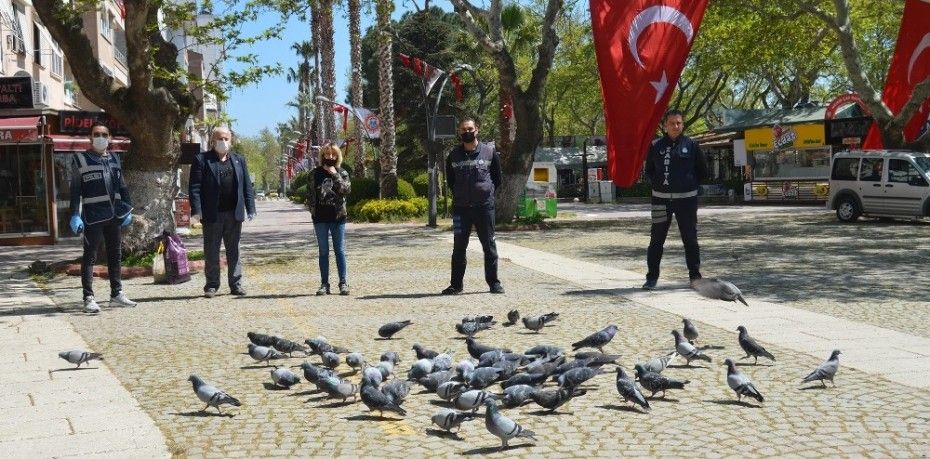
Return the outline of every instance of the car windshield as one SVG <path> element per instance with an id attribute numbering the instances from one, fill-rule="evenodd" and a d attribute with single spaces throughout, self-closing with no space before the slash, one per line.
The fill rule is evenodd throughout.
<path id="1" fill-rule="evenodd" d="M 920 156 L 915 156 L 914 159 L 920 169 L 926 173 L 930 173 L 930 157 Z"/>

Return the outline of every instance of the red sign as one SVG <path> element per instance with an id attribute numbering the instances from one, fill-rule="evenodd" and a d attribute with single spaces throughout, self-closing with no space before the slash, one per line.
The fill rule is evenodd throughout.
<path id="1" fill-rule="evenodd" d="M 91 127 L 95 122 L 100 122 L 106 125 L 113 136 L 128 136 L 128 130 L 121 123 L 106 112 L 66 111 L 61 111 L 59 114 L 60 124 L 60 132 L 64 133 L 80 135 L 89 135 Z"/>
<path id="2" fill-rule="evenodd" d="M 660 120 L 678 81 L 707 6 L 708 0 L 590 0 L 590 6 L 596 51 L 605 110 L 605 122 L 607 129 L 608 164 L 614 184 L 623 187 L 631 186 L 637 179 Z"/>
<path id="3" fill-rule="evenodd" d="M 856 104 L 862 109 L 865 114 L 870 114 L 868 109 L 858 94 L 853 92 L 840 95 L 831 102 L 826 109 L 825 114 L 825 120 L 830 120 L 834 118 L 838 110 L 841 108 L 851 104 Z"/>

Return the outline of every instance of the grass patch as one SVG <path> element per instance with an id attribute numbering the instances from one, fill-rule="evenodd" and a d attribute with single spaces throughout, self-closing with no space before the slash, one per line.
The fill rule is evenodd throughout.
<path id="1" fill-rule="evenodd" d="M 155 252 L 149 252 L 149 253 L 130 255 L 124 258 L 121 263 L 124 267 L 143 267 L 152 266 L 154 258 L 156 254 Z M 187 254 L 188 261 L 204 260 L 204 254 L 203 250 L 190 250 Z"/>

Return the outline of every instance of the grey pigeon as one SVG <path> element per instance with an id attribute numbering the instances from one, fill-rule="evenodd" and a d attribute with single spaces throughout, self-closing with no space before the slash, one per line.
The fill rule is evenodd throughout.
<path id="1" fill-rule="evenodd" d="M 569 370 L 556 378 L 561 388 L 569 388 L 569 389 L 577 387 L 595 376 L 604 373 L 600 368 L 582 367 Z"/>
<path id="2" fill-rule="evenodd" d="M 251 358 L 259 362 L 264 362 L 269 363 L 270 360 L 281 359 L 286 358 L 286 355 L 273 349 L 267 347 L 255 345 L 253 342 L 248 345 L 248 352 Z"/>
<path id="3" fill-rule="evenodd" d="M 519 367 L 519 361 L 503 359 L 495 363 L 491 368 L 495 368 L 501 370 L 498 380 L 505 380 L 515 375 Z"/>
<path id="4" fill-rule="evenodd" d="M 461 322 L 462 324 L 470 322 L 479 323 L 490 323 L 494 322 L 492 315 L 483 315 L 479 316 L 467 316 L 462 319 Z"/>
<path id="5" fill-rule="evenodd" d="M 406 411 L 387 395 L 378 390 L 377 386 L 365 380 L 362 385 L 360 394 L 362 402 L 371 411 L 378 411 L 381 417 L 384 411 L 393 412 L 406 416 Z"/>
<path id="6" fill-rule="evenodd" d="M 331 376 L 320 379 L 320 387 L 332 398 L 341 398 L 344 403 L 348 397 L 353 397 L 353 402 L 356 401 L 359 390 L 359 386 L 334 376 Z"/>
<path id="7" fill-rule="evenodd" d="M 435 371 L 424 377 L 418 379 L 417 382 L 423 386 L 427 391 L 432 392 L 437 391 L 439 386 L 444 383 L 450 381 L 458 375 L 457 370 L 444 370 L 440 371 Z"/>
<path id="8" fill-rule="evenodd" d="M 296 384 L 300 383 L 300 378 L 295 374 L 286 368 L 276 368 L 271 370 L 271 377 L 274 384 L 285 388 L 289 388 Z"/>
<path id="9" fill-rule="evenodd" d="M 508 322 L 504 325 L 511 325 L 516 324 L 519 319 L 520 321 L 520 314 L 518 310 L 514 309 L 515 310 L 510 310 L 507 315 Z"/>
<path id="10" fill-rule="evenodd" d="M 377 364 L 375 368 L 376 368 L 380 371 L 382 375 L 382 379 L 386 380 L 390 376 L 393 374 L 394 367 L 394 363 L 390 361 L 386 360 L 382 360 Z"/>
<path id="11" fill-rule="evenodd" d="M 723 363 L 727 366 L 727 382 L 729 387 L 735 391 L 738 397 L 738 401 L 741 401 L 742 396 L 752 397 L 761 403 L 765 400 L 762 395 L 753 384 L 748 377 L 738 371 L 732 359 L 726 358 Z"/>
<path id="12" fill-rule="evenodd" d="M 577 359 L 572 361 L 563 363 L 555 368 L 553 372 L 554 374 L 559 375 L 563 374 L 568 371 L 578 368 L 586 367 L 594 361 L 591 359 Z"/>
<path id="13" fill-rule="evenodd" d="M 261 346 L 268 347 L 272 347 L 280 338 L 275 336 L 262 334 L 254 332 L 247 332 L 247 336 L 250 341 L 254 344 Z"/>
<path id="14" fill-rule="evenodd" d="M 495 395 L 481 390 L 470 390 L 461 393 L 453 399 L 453 403 L 456 408 L 460 410 L 472 410 L 474 413 L 480 405 L 481 406 L 486 400 L 495 398 Z"/>
<path id="15" fill-rule="evenodd" d="M 312 352 L 321 355 L 326 352 L 331 352 L 339 354 L 349 353 L 349 349 L 341 347 L 334 346 L 327 342 L 325 338 L 321 336 L 314 338 L 305 340 L 305 342 L 310 348 Z"/>
<path id="16" fill-rule="evenodd" d="M 680 355 L 686 359 L 686 365 L 690 366 L 690 362 L 693 360 L 703 360 L 708 362 L 712 362 L 711 357 L 707 355 L 685 340 L 677 330 L 673 330 L 672 333 L 675 339 L 676 345 L 676 350 Z"/>
<path id="17" fill-rule="evenodd" d="M 380 357 L 379 361 L 388 361 L 396 365 L 397 363 L 401 362 L 401 358 L 397 352 L 389 351 L 385 351 Z"/>
<path id="18" fill-rule="evenodd" d="M 544 328 L 547 321 L 547 316 L 530 316 L 522 318 L 522 322 L 525 328 L 526 328 L 537 333 Z"/>
<path id="19" fill-rule="evenodd" d="M 393 322 L 389 323 L 381 326 L 378 330 L 378 335 L 383 338 L 389 339 L 393 338 L 391 337 L 413 323 L 409 320 L 403 320 L 405 321 Z"/>
<path id="20" fill-rule="evenodd" d="M 479 359 L 483 353 L 500 349 L 503 352 L 508 353 L 513 352 L 509 349 L 503 348 L 498 348 L 481 344 L 476 341 L 473 337 L 470 336 L 465 339 L 468 352 L 474 359 Z"/>
<path id="21" fill-rule="evenodd" d="M 444 353 L 438 355 L 432 359 L 433 367 L 432 372 L 443 371 L 451 369 L 453 365 L 452 355 L 448 353 Z"/>
<path id="22" fill-rule="evenodd" d="M 665 355 L 654 358 L 642 364 L 645 370 L 650 372 L 661 373 L 678 355 L 677 351 L 673 351 Z"/>
<path id="23" fill-rule="evenodd" d="M 283 353 L 286 353 L 290 356 L 292 356 L 293 352 L 301 352 L 305 354 L 305 355 L 309 355 L 310 351 L 309 347 L 283 338 L 278 338 L 272 345 L 273 348 Z"/>
<path id="24" fill-rule="evenodd" d="M 380 385 L 384 378 L 380 370 L 376 367 L 368 367 L 363 371 L 362 380 L 366 379 L 370 381 L 376 385 Z"/>
<path id="25" fill-rule="evenodd" d="M 201 411 L 205 411 L 211 406 L 215 407 L 221 415 L 222 413 L 220 406 L 226 404 L 238 407 L 241 406 L 240 401 L 211 385 L 206 384 L 201 378 L 193 374 L 187 379 L 193 383 L 193 389 L 200 400 L 207 404 Z"/>
<path id="26" fill-rule="evenodd" d="M 314 365 L 308 362 L 303 362 L 300 366 L 303 371 L 304 377 L 308 382 L 313 383 L 318 382 L 321 377 L 329 375 L 329 370 L 324 369 L 320 367 Z"/>
<path id="27" fill-rule="evenodd" d="M 635 367 L 636 373 L 642 387 L 651 393 L 650 397 L 654 397 L 657 392 L 661 392 L 664 399 L 666 390 L 675 389 L 684 389 L 686 384 L 691 382 L 688 380 L 679 380 L 666 377 L 654 372 L 649 372 L 644 369 L 642 365 L 638 364 Z"/>
<path id="28" fill-rule="evenodd" d="M 821 364 L 813 371 L 810 374 L 803 378 L 802 383 L 806 383 L 820 380 L 824 388 L 826 386 L 824 382 L 825 379 L 830 380 L 834 387 L 835 387 L 834 377 L 838 370 L 838 357 L 841 353 L 840 350 L 833 350 L 828 360 Z"/>
<path id="29" fill-rule="evenodd" d="M 699 337 L 699 333 L 697 329 L 691 321 L 687 318 L 683 318 L 683 335 L 690 343 L 694 344 Z"/>
<path id="30" fill-rule="evenodd" d="M 456 366 L 456 371 L 463 373 L 467 373 L 475 370 L 475 365 L 469 360 L 461 360 Z"/>
<path id="31" fill-rule="evenodd" d="M 365 365 L 365 360 L 362 354 L 355 352 L 347 354 L 346 359 L 345 359 L 348 366 L 354 369 L 357 374 L 359 369 Z"/>
<path id="32" fill-rule="evenodd" d="M 570 387 L 562 387 L 562 388 L 547 390 L 538 390 L 530 394 L 531 399 L 540 406 L 547 409 L 551 412 L 553 412 L 574 397 L 585 395 L 587 391 Z"/>
<path id="33" fill-rule="evenodd" d="M 525 355 L 550 356 L 555 356 L 564 354 L 563 349 L 559 347 L 550 345 L 538 345 L 531 348 L 524 352 Z"/>
<path id="34" fill-rule="evenodd" d="M 432 423 L 449 432 L 454 428 L 460 429 L 463 422 L 474 419 L 475 413 L 459 412 L 451 409 L 445 408 L 434 414 L 431 418 Z"/>
<path id="35" fill-rule="evenodd" d="M 529 385 L 512 385 L 504 389 L 503 393 L 498 396 L 501 397 L 502 405 L 507 408 L 512 408 L 517 407 L 531 400 L 530 395 L 538 390 L 536 388 Z"/>
<path id="36" fill-rule="evenodd" d="M 501 383 L 501 387 L 505 389 L 508 387 L 516 385 L 522 385 L 537 386 L 543 384 L 547 378 L 547 375 L 542 373 L 522 373 L 513 376 Z"/>
<path id="37" fill-rule="evenodd" d="M 507 448 L 509 439 L 523 437 L 527 437 L 535 441 L 535 433 L 524 428 L 512 420 L 502 415 L 499 411 L 495 401 L 491 400 L 485 400 L 484 403 L 486 408 L 485 417 L 485 424 L 487 431 L 501 439 L 502 443 L 500 450 Z"/>
<path id="38" fill-rule="evenodd" d="M 461 334 L 469 337 L 473 337 L 477 333 L 484 330 L 490 329 L 496 322 L 490 321 L 492 322 L 471 322 L 457 323 L 455 326 L 457 332 Z"/>
<path id="39" fill-rule="evenodd" d="M 617 368 L 616 385 L 617 390 L 624 402 L 631 402 L 640 406 L 647 411 L 651 409 L 648 402 L 640 391 L 635 382 L 625 371 L 623 368 L 618 366 Z"/>
<path id="40" fill-rule="evenodd" d="M 439 355 L 439 352 L 427 349 L 419 344 L 414 344 L 412 348 L 415 351 L 417 359 L 432 359 Z"/>
<path id="41" fill-rule="evenodd" d="M 616 364 L 616 360 L 620 358 L 621 354 L 607 354 L 595 351 L 589 352 L 579 352 L 575 354 L 575 359 L 590 360 L 587 366 L 598 366 L 608 364 Z"/>
<path id="42" fill-rule="evenodd" d="M 408 380 L 416 381 L 426 376 L 432 372 L 433 366 L 432 360 L 428 359 L 420 359 L 415 362 L 411 367 L 408 372 Z"/>
<path id="43" fill-rule="evenodd" d="M 729 282 L 713 278 L 695 279 L 691 284 L 692 288 L 696 290 L 701 296 L 712 299 L 716 299 L 733 302 L 738 301 L 747 306 L 749 305 L 745 300 L 740 290 L 733 284 Z"/>
<path id="44" fill-rule="evenodd" d="M 341 363 L 341 359 L 339 355 L 335 353 L 331 352 L 324 352 L 321 356 L 322 364 L 330 369 L 334 369 L 338 367 Z"/>
<path id="45" fill-rule="evenodd" d="M 103 360 L 103 357 L 101 353 L 93 353 L 81 350 L 73 350 L 69 351 L 58 352 L 58 356 L 72 364 L 76 364 L 78 369 L 83 363 L 88 363 L 92 360 Z"/>
<path id="46" fill-rule="evenodd" d="M 381 389 L 382 392 L 398 405 L 400 406 L 409 393 L 414 383 L 411 381 L 406 381 L 398 379 L 395 379 L 386 383 Z"/>
<path id="47" fill-rule="evenodd" d="M 439 385 L 436 390 L 437 395 L 443 400 L 448 401 L 454 398 L 462 392 L 465 386 L 464 383 L 450 380 Z"/>
<path id="48" fill-rule="evenodd" d="M 738 342 L 741 348 L 746 352 L 746 356 L 742 357 L 740 360 L 752 357 L 754 358 L 754 364 L 757 364 L 758 357 L 765 357 L 774 362 L 776 358 L 754 339 L 748 335 L 748 332 L 745 326 L 740 325 L 736 328 L 739 333 Z"/>
<path id="49" fill-rule="evenodd" d="M 465 373 L 466 372 L 461 373 L 464 381 L 470 389 L 483 389 L 493 384 L 500 378 L 503 371 L 501 369 L 493 367 L 485 367 L 483 368 L 477 368 L 473 371 Z"/>
<path id="50" fill-rule="evenodd" d="M 598 350 L 603 353 L 603 347 L 612 340 L 618 329 L 616 325 L 611 324 L 606 328 L 572 344 L 572 350 L 576 350 L 587 347 L 599 349 Z"/>

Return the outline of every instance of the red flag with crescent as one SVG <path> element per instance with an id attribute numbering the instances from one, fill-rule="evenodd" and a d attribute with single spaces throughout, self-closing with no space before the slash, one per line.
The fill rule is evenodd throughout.
<path id="1" fill-rule="evenodd" d="M 898 114 L 910 98 L 916 85 L 930 77 L 930 14 L 930 0 L 908 0 L 905 4 L 897 42 L 882 95 L 883 100 L 893 114 Z M 918 112 L 905 124 L 904 135 L 906 141 L 914 141 L 927 127 L 928 119 L 930 119 L 930 97 L 923 102 Z M 873 124 L 862 148 L 871 149 L 882 148 L 883 144 L 876 124 Z"/>
<path id="2" fill-rule="evenodd" d="M 594 38 L 604 104 L 610 176 L 615 184 L 622 187 L 629 187 L 637 180 L 650 144 L 680 76 L 709 0 L 590 0 Z"/>

